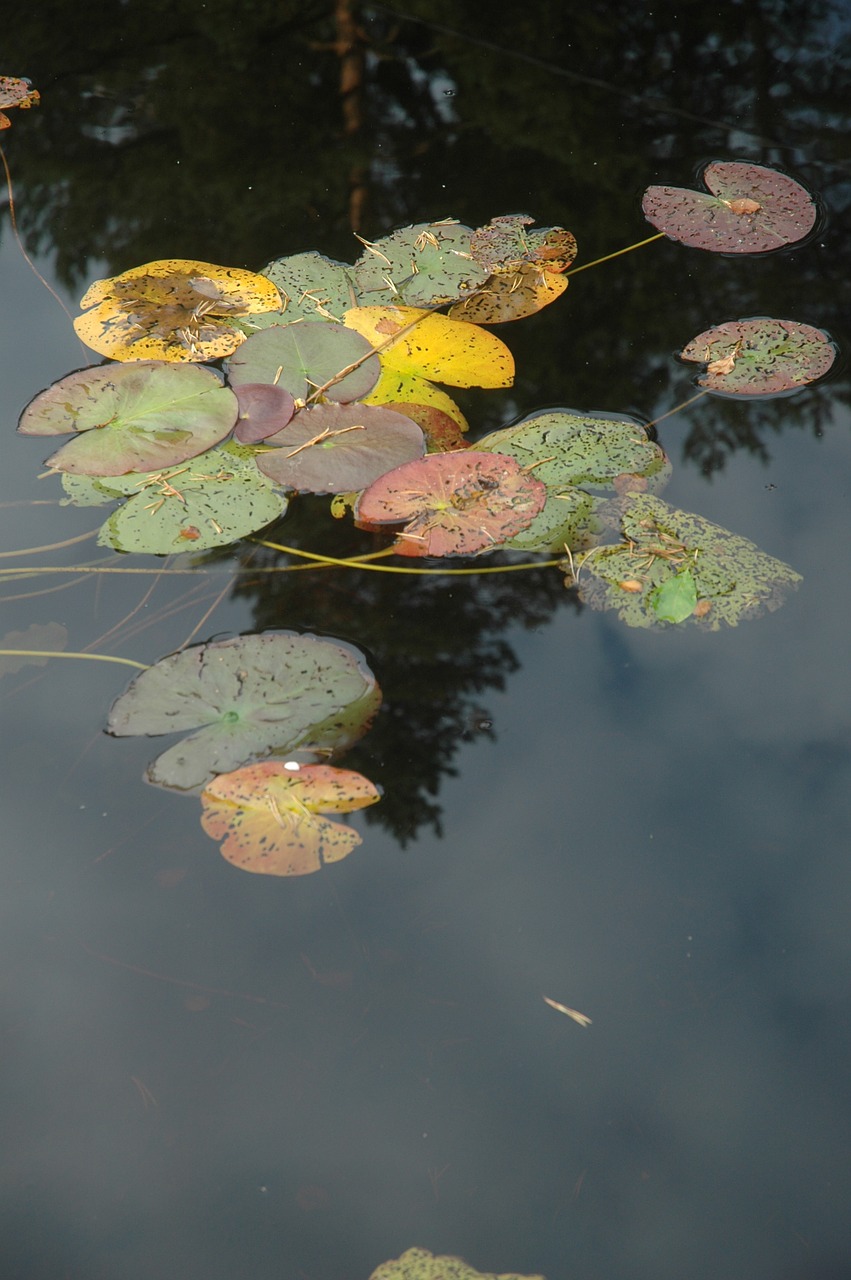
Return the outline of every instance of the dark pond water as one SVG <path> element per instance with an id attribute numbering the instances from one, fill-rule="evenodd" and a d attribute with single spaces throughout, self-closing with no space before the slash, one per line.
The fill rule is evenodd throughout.
<path id="1" fill-rule="evenodd" d="M 366 651 L 387 697 L 375 728 L 344 761 L 383 785 L 382 804 L 353 820 L 365 841 L 346 861 L 299 880 L 251 876 L 228 865 L 199 826 L 198 803 L 142 782 L 154 743 L 104 735 L 105 713 L 133 673 L 111 663 L 57 661 L 4 678 L 0 1274 L 6 1280 L 360 1280 L 413 1245 L 464 1257 L 480 1271 L 590 1280 L 839 1280 L 851 1274 L 851 1075 L 848 602 L 849 392 L 844 354 L 831 378 L 790 398 L 752 404 L 708 399 L 658 426 L 675 471 L 665 499 L 742 534 L 804 575 L 801 587 L 778 612 L 714 634 L 686 626 L 644 632 L 578 605 L 555 571 L 427 582 L 340 573 L 253 576 L 244 546 L 185 575 L 71 573 L 5 580 L 2 633 L 54 620 L 68 628 L 68 647 L 153 662 L 191 640 L 282 627 L 339 637 Z M 692 393 L 691 375 L 672 354 L 712 322 L 767 314 L 822 326 L 848 352 L 849 40 L 844 4 L 600 5 L 411 3 L 415 23 L 363 5 L 366 57 L 344 132 L 332 5 L 139 3 L 80 6 L 57 0 L 17 16 L 0 71 L 33 78 L 43 101 L 4 134 L 26 243 L 73 313 L 89 281 L 156 258 L 189 257 L 257 269 L 272 257 L 311 248 L 353 261 L 352 213 L 370 239 L 398 224 L 453 215 L 475 225 L 518 210 L 575 232 L 585 262 L 647 236 L 639 199 L 648 182 L 688 185 L 710 157 L 779 164 L 820 196 L 824 221 L 808 244 L 759 258 L 726 258 L 662 242 L 578 276 L 552 309 L 500 331 L 518 359 L 514 389 L 463 395 L 476 435 L 545 405 L 660 415 Z M 3 555 L 65 541 L 96 528 L 98 512 L 57 505 L 57 481 L 37 478 L 47 449 L 13 433 L 19 411 L 36 392 L 84 362 L 69 321 L 21 260 L 6 219 L 2 243 Z M 336 555 L 360 545 L 308 501 L 278 531 L 286 541 Z M 1 561 L 3 568 L 93 564 L 92 540 Z M 544 1004 L 544 995 L 588 1015 L 586 1029 Z M 101 563 L 157 571 L 163 562 L 140 555 Z"/>

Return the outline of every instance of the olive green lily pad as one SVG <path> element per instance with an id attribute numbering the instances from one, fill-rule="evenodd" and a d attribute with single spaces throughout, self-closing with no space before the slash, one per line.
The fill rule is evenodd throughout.
<path id="1" fill-rule="evenodd" d="M 471 247 L 473 232 L 469 227 L 448 220 L 444 222 L 423 223 L 403 228 L 373 243 L 364 241 L 365 251 L 354 267 L 352 274 L 363 305 L 369 305 L 377 301 L 396 302 L 411 306 L 422 307 L 455 301 L 484 283 L 490 273 L 473 258 Z"/>
<path id="2" fill-rule="evenodd" d="M 228 545 L 276 520 L 286 510 L 287 500 L 256 467 L 253 450 L 230 442 L 178 467 L 155 472 L 108 478 L 106 485 L 133 496 L 109 517 L 99 532 L 98 543 L 120 551 L 163 555 Z"/>
<path id="3" fill-rule="evenodd" d="M 320 321 L 340 321 L 344 312 L 358 304 L 358 296 L 353 283 L 351 266 L 332 260 L 314 250 L 278 259 L 268 264 L 260 274 L 271 280 L 278 289 L 284 304 L 280 310 L 254 314 L 242 317 L 235 322 L 246 335 L 276 325 L 285 325 L 297 320 Z"/>
<path id="4" fill-rule="evenodd" d="M 104 478 L 61 472 L 60 477 L 66 497 L 61 500 L 61 505 L 71 505 L 86 507 L 109 505 L 115 502 L 116 498 L 123 496 L 122 491 L 107 484 Z"/>
<path id="5" fill-rule="evenodd" d="M 543 1276 L 524 1276 L 514 1273 L 480 1273 L 461 1258 L 447 1255 L 435 1255 L 423 1248 L 411 1248 L 398 1258 L 381 1264 L 372 1274 L 369 1280 L 544 1280 Z"/>
<path id="6" fill-rule="evenodd" d="M 336 379 L 323 393 L 331 401 L 346 403 L 359 399 L 370 392 L 378 380 L 381 366 L 368 341 L 351 329 L 333 322 L 305 321 L 265 329 L 250 336 L 225 363 L 228 381 L 235 386 L 250 383 L 268 383 L 285 389 L 297 400 L 305 400 L 315 391 Z M 351 365 L 358 366 L 338 380 L 338 375 Z"/>
<path id="7" fill-rule="evenodd" d="M 596 526 L 592 516 L 600 500 L 578 488 L 567 488 L 562 492 L 549 491 L 544 507 L 527 528 L 504 542 L 506 548 L 531 552 L 561 552 L 567 546 L 573 551 L 589 544 Z"/>
<path id="8" fill-rule="evenodd" d="M 706 368 L 695 380 L 712 392 L 738 396 L 764 396 L 787 393 L 808 384 L 825 375 L 835 361 L 836 349 L 828 334 L 821 330 L 798 322 L 759 317 L 728 322 L 703 331 L 681 351 L 681 359 L 705 364 Z"/>
<path id="9" fill-rule="evenodd" d="M 571 487 L 612 492 L 616 481 L 621 476 L 634 476 L 655 492 L 661 490 L 670 478 L 671 466 L 662 448 L 649 438 L 644 427 L 636 421 L 597 414 L 582 414 L 567 410 L 555 410 L 533 415 L 517 424 L 491 433 L 475 444 L 476 450 L 504 454 L 514 457 L 552 492 L 563 492 Z"/>
<path id="10" fill-rule="evenodd" d="M 147 779 L 157 785 L 187 791 L 204 786 L 216 775 L 229 772 L 272 752 L 311 751 L 327 754 L 346 749 L 364 733 L 380 705 L 381 695 L 376 680 L 356 649 L 311 635 L 282 632 L 243 636 L 196 646 L 166 657 L 137 676 L 109 710 L 108 731 L 116 736 L 164 734 L 189 730 L 195 731 L 159 756 L 148 768 Z"/>
<path id="11" fill-rule="evenodd" d="M 718 630 L 722 624 L 733 625 L 779 607 L 802 578 L 788 565 L 764 553 L 751 542 L 692 513 L 677 510 L 649 494 L 638 494 L 610 502 L 609 519 L 621 532 L 620 543 L 593 548 L 579 563 L 577 583 L 573 576 L 573 566 L 563 563 L 569 574 L 567 585 L 577 585 L 580 598 L 594 609 L 615 609 L 628 626 L 645 627 L 685 621 L 689 617 L 705 629 Z"/>
<path id="12" fill-rule="evenodd" d="M 80 433 L 46 460 L 49 468 L 78 474 L 109 476 L 172 466 L 205 452 L 225 438 L 234 426 L 238 409 L 236 397 L 213 370 L 152 360 L 82 369 L 67 376 L 40 393 L 24 409 L 17 428 L 22 434 L 54 436 L 75 432 Z"/>
<path id="13" fill-rule="evenodd" d="M 316 493 L 342 493 L 362 490 L 387 471 L 422 456 L 425 451 L 425 438 L 419 426 L 409 418 L 381 406 L 326 404 L 303 410 L 283 429 L 265 440 L 265 445 L 274 447 L 257 455 L 257 467 L 278 485 L 291 490 Z"/>

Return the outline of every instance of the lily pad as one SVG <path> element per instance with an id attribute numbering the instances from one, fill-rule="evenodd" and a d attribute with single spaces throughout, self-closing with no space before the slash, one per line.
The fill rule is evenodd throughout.
<path id="1" fill-rule="evenodd" d="M 621 542 L 593 548 L 582 561 L 575 584 L 571 569 L 567 585 L 577 585 L 581 599 L 595 609 L 614 609 L 629 626 L 646 627 L 692 619 L 703 628 L 717 631 L 723 623 L 734 627 L 741 621 L 778 608 L 802 579 L 790 566 L 762 552 L 753 543 L 694 514 L 676 510 L 653 496 L 640 494 L 610 503 L 610 519 L 620 528 Z"/>
<path id="2" fill-rule="evenodd" d="M 287 500 L 256 467 L 252 450 L 230 442 L 180 467 L 108 479 L 109 485 L 134 495 L 107 519 L 99 532 L 98 543 L 121 551 L 161 555 L 226 546 L 276 520 L 286 510 Z"/>
<path id="3" fill-rule="evenodd" d="M 484 283 L 489 273 L 474 258 L 471 251 L 472 229 L 451 220 L 423 223 L 403 228 L 375 242 L 364 242 L 365 250 L 352 272 L 356 288 L 363 302 L 369 303 L 373 300 L 369 295 L 382 294 L 382 301 L 395 301 L 417 307 L 452 302 Z"/>
<path id="4" fill-rule="evenodd" d="M 165 658 L 136 677 L 110 709 L 108 729 L 114 736 L 151 735 L 197 730 L 154 760 L 146 774 L 151 783 L 189 791 L 208 784 L 215 775 L 232 771 L 261 756 L 298 749 L 328 753 L 348 747 L 365 732 L 380 704 L 381 695 L 374 676 L 354 649 L 311 635 L 282 632 L 237 637 L 188 648 Z"/>
<path id="5" fill-rule="evenodd" d="M 496 273 L 512 274 L 523 264 L 533 264 L 549 272 L 564 272 L 575 258 L 577 250 L 576 240 L 571 233 L 560 227 L 549 228 L 527 231 L 535 220 L 528 215 L 505 215 L 494 218 L 485 226 L 476 230 L 472 237 L 471 250 L 474 257 L 490 275 Z"/>
<path id="6" fill-rule="evenodd" d="M 527 263 L 518 265 L 512 272 L 493 275 L 484 286 L 474 294 L 452 306 L 448 314 L 450 319 L 479 324 L 496 324 L 524 318 L 539 311 L 562 295 L 568 287 L 568 280 L 561 275 L 542 269 L 538 264 Z"/>
<path id="7" fill-rule="evenodd" d="M 154 358 L 182 362 L 199 362 L 227 356 L 243 341 L 244 335 L 232 325 L 233 318 L 280 308 L 281 298 L 273 283 L 267 278 L 245 270 L 190 260 L 161 260 L 136 267 L 116 277 L 94 282 L 81 301 L 82 309 L 92 308 L 74 320 L 74 327 L 81 340 L 98 353 L 117 360 L 142 360 Z"/>
<path id="8" fill-rule="evenodd" d="M 247 445 L 257 443 L 282 430 L 293 416 L 295 405 L 292 395 L 282 387 L 263 383 L 246 383 L 236 387 L 235 392 L 238 403 L 238 418 L 234 431 L 234 437 L 239 443 Z"/>
<path id="9" fill-rule="evenodd" d="M 590 494 L 578 488 L 567 488 L 560 492 L 549 490 L 545 506 L 525 530 L 505 541 L 505 548 L 530 552 L 560 552 L 567 546 L 574 551 L 589 544 L 596 526 L 593 516 L 599 501 Z"/>
<path id="10" fill-rule="evenodd" d="M 225 364 L 228 381 L 235 386 L 247 383 L 266 383 L 282 387 L 297 399 L 304 400 L 320 387 L 324 387 L 351 365 L 358 366 L 328 387 L 323 393 L 328 399 L 342 403 L 358 400 L 375 387 L 381 368 L 378 358 L 371 354 L 371 344 L 349 328 L 332 322 L 304 322 L 275 326 L 252 335 Z"/>
<path id="11" fill-rule="evenodd" d="M 28 109 L 40 102 L 40 93 L 33 88 L 30 79 L 5 76 L 0 76 L 0 108 L 17 108 Z M 0 111 L 0 130 L 11 127 L 11 122 L 4 111 Z"/>
<path id="12" fill-rule="evenodd" d="M 439 314 L 403 306 L 370 306 L 355 308 L 346 314 L 344 323 L 364 336 L 373 347 L 382 347 L 380 354 L 382 367 L 403 374 L 414 375 L 455 386 L 503 387 L 512 385 L 514 376 L 514 360 L 510 351 L 495 335 L 477 326 L 460 322 Z M 388 342 L 395 334 L 400 334 L 397 340 Z"/>
<path id="13" fill-rule="evenodd" d="M 681 353 L 681 359 L 706 364 L 706 369 L 697 378 L 697 383 L 714 392 L 738 396 L 765 396 L 791 392 L 825 375 L 835 361 L 836 349 L 828 334 L 821 330 L 798 322 L 759 317 L 728 322 L 705 331 L 692 340 Z"/>
<path id="14" fill-rule="evenodd" d="M 400 373 L 392 369 L 382 368 L 381 376 L 372 391 L 362 399 L 361 403 L 375 405 L 382 404 L 398 406 L 407 403 L 433 408 L 449 417 L 457 426 L 460 432 L 467 432 L 469 428 L 466 418 L 456 403 L 448 394 L 428 380 L 417 375 Z"/>
<path id="15" fill-rule="evenodd" d="M 344 313 L 358 303 L 359 299 L 353 283 L 351 266 L 330 259 L 314 250 L 274 260 L 263 268 L 261 274 L 271 280 L 280 294 L 283 304 L 279 310 L 253 314 L 240 319 L 236 322 L 242 331 L 249 334 L 274 325 L 288 324 L 299 319 L 311 321 L 341 321 Z"/>
<path id="16" fill-rule="evenodd" d="M 406 523 L 398 538 L 408 554 L 439 557 L 476 554 L 497 547 L 529 525 L 545 504 L 547 493 L 545 485 L 525 472 L 513 458 L 469 450 L 443 454 L 431 454 L 416 462 L 408 463 L 380 477 L 360 496 L 355 509 L 356 521 L 367 526 Z"/>
<path id="17" fill-rule="evenodd" d="M 265 443 L 275 447 L 256 456 L 257 467 L 277 484 L 287 489 L 316 493 L 344 493 L 363 489 L 386 472 L 422 456 L 426 449 L 423 431 L 409 418 L 383 407 L 329 405 L 303 410 L 281 431 L 267 439 Z"/>
<path id="18" fill-rule="evenodd" d="M 22 434 L 51 436 L 75 432 L 80 434 L 48 458 L 46 463 L 51 469 L 96 476 L 116 476 L 127 472 L 167 468 L 203 453 L 227 437 L 237 418 L 238 400 L 213 371 L 192 366 L 177 366 L 158 361 L 142 361 L 130 364 L 114 364 L 73 372 L 37 395 L 24 409 L 17 427 Z"/>
<path id="19" fill-rule="evenodd" d="M 648 221 L 667 236 L 686 245 L 723 253 L 759 253 L 778 249 L 802 239 L 812 231 L 816 221 L 817 211 L 811 197 L 804 187 L 787 175 L 767 167 L 743 162 L 712 162 L 703 171 L 703 181 L 711 194 L 670 186 L 650 186 L 643 195 L 642 209 Z"/>
<path id="20" fill-rule="evenodd" d="M 324 765 L 300 765 L 278 761 L 265 761 L 216 777 L 202 793 L 202 826 L 209 836 L 222 842 L 221 852 L 228 862 L 244 871 L 277 876 L 296 876 L 317 872 L 322 865 L 342 860 L 361 843 L 361 837 L 351 826 L 323 818 L 320 814 L 350 812 L 378 802 L 381 796 L 373 784 L 360 773 Z"/>
<path id="21" fill-rule="evenodd" d="M 457 1256 L 435 1255 L 423 1248 L 411 1248 L 398 1258 L 381 1264 L 372 1274 L 369 1280 L 545 1280 L 542 1276 L 524 1276 L 514 1273 L 481 1273 Z"/>
<path id="22" fill-rule="evenodd" d="M 382 407 L 403 415 L 416 423 L 421 429 L 425 437 L 427 452 L 432 453 L 448 452 L 469 447 L 456 420 L 448 413 L 432 405 L 401 402 L 388 402 Z"/>
<path id="23" fill-rule="evenodd" d="M 101 478 L 62 472 L 60 478 L 66 497 L 61 500 L 61 505 L 73 505 L 83 507 L 92 507 L 110 505 L 119 497 L 124 496 L 121 490 L 111 487 Z"/>
<path id="24" fill-rule="evenodd" d="M 510 455 L 526 467 L 534 467 L 534 475 L 552 492 L 563 492 L 571 487 L 612 492 L 617 478 L 625 476 L 642 480 L 654 491 L 660 491 L 670 478 L 671 464 L 661 447 L 649 438 L 643 425 L 633 419 L 609 417 L 601 414 L 583 414 L 568 410 L 553 410 L 533 415 L 510 427 L 491 433 L 476 443 L 476 449 Z"/>

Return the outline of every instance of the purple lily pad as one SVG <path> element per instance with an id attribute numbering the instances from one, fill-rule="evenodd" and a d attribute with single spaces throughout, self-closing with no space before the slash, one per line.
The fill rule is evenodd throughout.
<path id="1" fill-rule="evenodd" d="M 785 174 L 764 166 L 740 162 L 713 162 L 704 169 L 703 179 L 711 195 L 679 187 L 651 186 L 644 192 L 642 209 L 648 221 L 667 236 L 686 245 L 722 253 L 760 253 L 778 249 L 802 239 L 814 228 L 817 214 L 812 198 L 803 186 Z"/>
<path id="2" fill-rule="evenodd" d="M 341 406 L 327 404 L 300 411 L 285 428 L 264 441 L 276 448 L 258 455 L 256 463 L 263 473 L 283 488 L 312 493 L 342 493 L 361 491 L 384 473 L 421 457 L 425 451 L 425 439 L 421 428 L 409 418 L 380 406 L 351 405 Z"/>
<path id="3" fill-rule="evenodd" d="M 291 419 L 295 410 L 294 398 L 284 388 L 263 383 L 245 383 L 234 388 L 239 406 L 239 414 L 234 433 L 234 438 L 244 445 L 255 444 L 282 430 Z"/>
<path id="4" fill-rule="evenodd" d="M 693 339 L 680 353 L 682 359 L 704 364 L 706 368 L 697 378 L 698 384 L 711 391 L 738 396 L 768 396 L 797 390 L 823 376 L 834 362 L 837 350 L 825 331 L 797 322 L 762 317 L 728 322 L 705 331 Z"/>

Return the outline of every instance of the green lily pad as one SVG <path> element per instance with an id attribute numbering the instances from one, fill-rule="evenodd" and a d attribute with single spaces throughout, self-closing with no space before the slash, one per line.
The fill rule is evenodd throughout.
<path id="1" fill-rule="evenodd" d="M 506 540 L 504 547 L 529 552 L 561 552 L 567 545 L 573 551 L 582 548 L 590 543 L 595 525 L 591 519 L 599 500 L 579 488 L 568 488 L 561 492 L 548 491 L 546 502 L 542 510 L 526 529 Z"/>
<path id="2" fill-rule="evenodd" d="M 680 354 L 682 359 L 705 364 L 707 368 L 697 378 L 697 383 L 713 392 L 738 396 L 764 396 L 787 393 L 810 383 L 825 375 L 835 361 L 836 349 L 828 334 L 821 330 L 798 322 L 759 317 L 729 322 L 706 330 L 691 341 Z"/>
<path id="3" fill-rule="evenodd" d="M 228 436 L 237 418 L 237 400 L 213 370 L 155 360 L 109 365 L 76 371 L 39 393 L 23 411 L 17 428 L 22 434 L 54 436 L 73 432 L 81 433 L 46 460 L 51 469 L 85 475 L 114 476 L 133 471 L 156 470 L 175 465 L 203 453 Z"/>
<path id="4" fill-rule="evenodd" d="M 418 224 L 400 229 L 374 243 L 365 242 L 365 252 L 355 265 L 352 274 L 363 306 L 379 301 L 422 307 L 455 301 L 484 283 L 489 273 L 472 257 L 471 246 L 473 233 L 471 229 L 453 221 Z"/>
<path id="5" fill-rule="evenodd" d="M 349 328 L 333 322 L 304 321 L 286 325 L 279 325 L 256 333 L 249 337 L 225 363 L 228 380 L 234 386 L 250 383 L 267 383 L 286 389 L 296 400 L 304 400 L 320 387 L 324 386 L 352 364 L 363 362 L 328 388 L 323 394 L 332 401 L 346 403 L 359 399 L 371 391 L 378 379 L 381 367 L 378 357 L 372 354 L 372 346 L 366 339 Z"/>
<path id="6" fill-rule="evenodd" d="M 533 415 L 510 427 L 493 432 L 476 443 L 476 450 L 505 454 L 515 458 L 526 468 L 534 467 L 532 474 L 552 492 L 563 492 L 572 487 L 610 492 L 616 488 L 615 481 L 620 477 L 635 477 L 653 491 L 660 491 L 670 478 L 671 466 L 662 448 L 649 438 L 643 425 L 633 420 L 596 414 L 582 414 L 567 410 L 555 410 Z"/>
<path id="7" fill-rule="evenodd" d="M 107 519 L 99 532 L 98 543 L 120 551 L 163 555 L 228 545 L 276 520 L 286 510 L 287 500 L 256 467 L 252 450 L 231 442 L 181 466 L 154 473 L 134 473 L 128 476 L 109 478 L 108 485 L 133 496 Z"/>
<path id="8" fill-rule="evenodd" d="M 648 221 L 667 236 L 686 245 L 723 253 L 759 253 L 777 249 L 800 240 L 813 229 L 816 219 L 816 208 L 807 190 L 787 175 L 761 165 L 739 162 L 713 162 L 704 169 L 703 180 L 711 194 L 678 187 L 651 186 L 644 192 L 642 209 Z"/>
<path id="9" fill-rule="evenodd" d="M 90 507 L 108 505 L 115 502 L 116 498 L 123 496 L 121 490 L 110 486 L 101 478 L 62 472 L 60 478 L 66 497 L 60 501 L 62 505 L 73 505 L 83 507 Z"/>
<path id="10" fill-rule="evenodd" d="M 116 736 L 153 735 L 196 730 L 157 758 L 148 768 L 147 779 L 155 784 L 185 791 L 202 787 L 218 774 L 227 773 L 272 752 L 311 751 L 327 754 L 346 749 L 364 733 L 380 705 L 381 695 L 374 677 L 356 650 L 316 636 L 282 632 L 243 636 L 196 646 L 166 657 L 136 677 L 109 710 L 108 731 Z"/>
<path id="11" fill-rule="evenodd" d="M 425 440 L 422 430 L 411 419 L 383 407 L 328 404 L 302 410 L 284 429 L 266 439 L 265 444 L 275 447 L 257 455 L 257 467 L 277 484 L 287 489 L 316 493 L 342 493 L 360 491 L 386 472 L 422 456 L 425 451 Z"/>
<path id="12" fill-rule="evenodd" d="M 398 1258 L 381 1264 L 372 1274 L 369 1280 L 544 1280 L 543 1276 L 524 1276 L 514 1273 L 481 1273 L 457 1256 L 435 1255 L 423 1248 L 411 1248 Z"/>
<path id="13" fill-rule="evenodd" d="M 288 324 L 299 319 L 311 321 L 340 321 L 344 312 L 358 304 L 358 296 L 354 286 L 351 266 L 330 259 L 314 250 L 281 258 L 269 263 L 260 274 L 267 277 L 275 284 L 285 304 L 279 311 L 260 313 L 242 317 L 235 322 L 243 332 L 249 334 L 274 325 Z"/>
<path id="14" fill-rule="evenodd" d="M 609 521 L 621 530 L 621 542 L 594 548 L 579 563 L 578 584 L 574 581 L 571 565 L 563 564 L 570 574 L 567 585 L 577 585 L 580 598 L 594 609 L 614 609 L 628 625 L 642 628 L 692 619 L 704 629 L 719 630 L 722 624 L 733 625 L 779 607 L 802 579 L 790 566 L 764 553 L 751 542 L 692 513 L 677 510 L 649 494 L 637 494 L 609 503 Z"/>
<path id="15" fill-rule="evenodd" d="M 445 454 L 431 454 L 415 462 L 408 463 L 380 477 L 361 494 L 355 509 L 356 523 L 368 528 L 385 523 L 406 525 L 399 536 L 399 549 L 409 555 L 434 557 L 478 554 L 496 548 L 528 526 L 545 505 L 547 490 L 541 482 L 526 473 L 513 458 L 469 449 Z"/>

